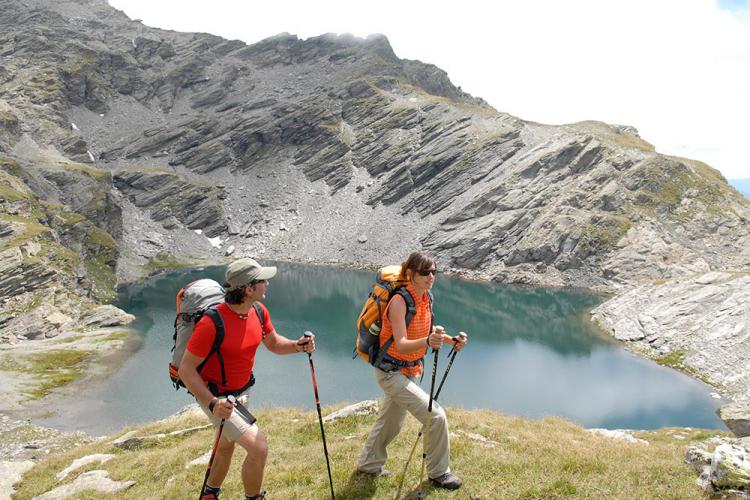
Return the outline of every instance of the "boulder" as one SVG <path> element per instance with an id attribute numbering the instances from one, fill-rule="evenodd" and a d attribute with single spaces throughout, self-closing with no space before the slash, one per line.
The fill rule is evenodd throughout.
<path id="1" fill-rule="evenodd" d="M 134 320 L 134 316 L 112 305 L 101 305 L 85 313 L 81 319 L 81 323 L 85 326 L 90 327 L 104 327 L 123 326 L 128 324 Z"/>
<path id="2" fill-rule="evenodd" d="M 67 467 L 55 475 L 60 482 L 72 472 L 86 465 L 93 463 L 104 463 L 112 459 L 116 455 L 110 454 L 93 454 L 75 460 Z"/>
<path id="3" fill-rule="evenodd" d="M 700 475 L 695 482 L 709 492 L 719 491 L 723 492 L 746 491 L 750 485 L 750 438 L 732 439 L 716 436 L 701 442 L 691 444 L 686 451 L 686 460 Z"/>
<path id="4" fill-rule="evenodd" d="M 378 413 L 379 407 L 378 402 L 374 400 L 367 400 L 354 404 L 350 405 L 325 416 L 322 420 L 328 424 L 352 415 L 358 416 L 362 416 L 374 414 Z"/>
<path id="5" fill-rule="evenodd" d="M 30 460 L 24 460 L 22 461 L 0 461 L 0 498 L 10 498 L 13 491 L 13 484 L 21 480 L 23 474 L 34 466 L 34 462 Z"/>
<path id="6" fill-rule="evenodd" d="M 723 444 L 718 446 L 714 452 L 711 466 L 712 476 L 712 483 L 719 488 L 728 489 L 747 489 L 750 485 L 750 455 L 747 449 L 743 447 L 731 444 Z"/>
<path id="7" fill-rule="evenodd" d="M 738 437 L 745 437 L 750 436 L 750 403 L 731 403 L 720 407 L 717 411 L 717 414 L 731 431 Z"/>
<path id="8" fill-rule="evenodd" d="M 636 438 L 627 432 L 622 430 L 612 430 L 596 428 L 591 428 L 593 429 L 588 429 L 588 432 L 593 434 L 615 439 L 621 440 L 636 444 L 649 445 L 648 441 L 642 439 Z"/>
<path id="9" fill-rule="evenodd" d="M 59 486 L 41 495 L 34 497 L 34 500 L 58 500 L 71 497 L 84 490 L 94 490 L 101 493 L 112 494 L 122 491 L 134 485 L 136 481 L 113 481 L 109 476 L 109 472 L 104 470 L 93 470 L 80 475 L 71 483 Z"/>

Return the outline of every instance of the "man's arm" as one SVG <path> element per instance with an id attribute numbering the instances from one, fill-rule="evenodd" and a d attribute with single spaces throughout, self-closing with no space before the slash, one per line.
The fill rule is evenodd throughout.
<path id="1" fill-rule="evenodd" d="M 274 330 L 266 335 L 263 341 L 266 348 L 273 353 L 281 355 L 288 354 L 292 354 L 298 352 L 305 352 L 312 353 L 315 349 L 314 335 L 310 338 L 303 336 L 295 341 L 287 338 L 279 334 Z"/>
<path id="2" fill-rule="evenodd" d="M 214 397 L 199 374 L 197 368 L 204 359 L 194 354 L 187 350 L 185 350 L 178 372 L 181 379 L 187 388 L 203 405 L 208 406 Z M 226 398 L 221 398 L 214 404 L 213 413 L 221 418 L 229 418 L 233 409 L 233 405 L 226 400 Z"/>

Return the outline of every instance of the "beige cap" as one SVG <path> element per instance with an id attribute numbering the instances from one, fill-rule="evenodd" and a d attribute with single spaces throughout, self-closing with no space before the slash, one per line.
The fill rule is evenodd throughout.
<path id="1" fill-rule="evenodd" d="M 227 268 L 225 276 L 225 281 L 228 285 L 230 290 L 239 288 L 249 283 L 254 280 L 263 280 L 272 278 L 277 273 L 277 268 L 273 266 L 264 267 L 254 260 L 250 258 L 241 258 L 231 263 Z"/>

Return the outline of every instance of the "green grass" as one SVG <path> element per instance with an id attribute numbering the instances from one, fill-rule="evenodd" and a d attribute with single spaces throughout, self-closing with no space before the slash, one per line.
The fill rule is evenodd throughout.
<path id="1" fill-rule="evenodd" d="M 116 295 L 115 289 L 116 283 L 116 276 L 114 270 L 109 266 L 110 257 L 105 254 L 87 252 L 85 261 L 86 277 L 93 285 L 93 291 L 95 296 L 100 300 L 107 302 L 111 301 Z"/>
<path id="2" fill-rule="evenodd" d="M 632 225 L 631 221 L 624 217 L 616 216 L 607 216 L 583 228 L 579 244 L 580 247 L 593 253 L 601 253 L 615 246 L 620 239 L 625 235 Z"/>
<path id="3" fill-rule="evenodd" d="M 631 211 L 643 213 L 651 217 L 665 218 L 682 222 L 687 222 L 702 214 L 724 217 L 726 202 L 728 197 L 747 205 L 747 200 L 730 188 L 721 174 L 704 163 L 677 158 L 667 157 L 663 159 L 645 162 L 629 174 L 649 180 L 635 194 L 635 201 Z M 683 200 L 689 200 L 691 204 L 683 205 Z"/>
<path id="4" fill-rule="evenodd" d="M 33 386 L 20 393 L 32 400 L 39 399 L 49 394 L 54 389 L 60 387 L 73 381 L 82 373 L 84 361 L 91 355 L 93 351 L 66 349 L 58 349 L 17 356 L 7 355 L 0 360 L 0 370 L 18 372 L 31 375 L 34 380 Z"/>
<path id="5" fill-rule="evenodd" d="M 0 157 L 0 170 L 5 172 L 16 177 L 20 177 L 23 171 L 23 167 L 17 162 L 6 157 Z"/>
<path id="6" fill-rule="evenodd" d="M 181 261 L 172 255 L 167 253 L 161 252 L 154 256 L 148 263 L 143 266 L 144 270 L 150 275 L 165 270 L 180 269 L 189 267 L 193 264 Z"/>
<path id="7" fill-rule="evenodd" d="M 23 217 L 6 214 L 0 214 L 0 220 L 11 222 L 21 223 L 23 226 L 23 231 L 12 239 L 0 245 L 0 251 L 2 251 L 12 247 L 17 247 L 26 242 L 35 239 L 40 235 L 49 231 L 49 228 L 41 224 L 36 220 L 32 218 Z"/>
<path id="8" fill-rule="evenodd" d="M 106 179 L 108 175 L 107 171 L 94 167 L 79 163 L 69 162 L 61 162 L 60 165 L 64 168 L 68 170 L 73 170 L 85 174 L 93 179 L 98 181 L 102 181 Z"/>
<path id="9" fill-rule="evenodd" d="M 596 121 L 584 121 L 571 124 L 572 127 L 593 135 L 607 142 L 613 143 L 621 147 L 629 149 L 635 149 L 648 152 L 655 151 L 654 146 L 641 138 L 635 136 L 628 133 L 618 131 L 613 127 L 605 123 Z"/>
<path id="10" fill-rule="evenodd" d="M 660 365 L 669 367 L 687 374 L 694 378 L 700 380 L 709 385 L 714 386 L 715 385 L 693 368 L 685 363 L 684 361 L 687 355 L 685 350 L 678 349 L 664 356 L 652 358 Z"/>
<path id="11" fill-rule="evenodd" d="M 455 493 L 424 487 L 428 499 L 469 498 L 474 494 L 483 499 L 514 499 L 581 498 L 585 499 L 682 498 L 711 498 L 695 485 L 696 473 L 684 461 L 684 448 L 691 440 L 724 433 L 692 429 L 640 431 L 635 435 L 650 442 L 649 447 L 594 435 L 566 420 L 554 417 L 533 421 L 489 411 L 449 409 L 449 419 L 452 432 L 462 431 L 451 438 L 451 468 L 464 482 L 463 488 Z M 132 488 L 107 498 L 125 499 L 136 498 L 165 499 L 188 498 L 195 495 L 203 480 L 204 466 L 184 467 L 187 463 L 210 449 L 215 431 L 207 429 L 186 436 L 165 438 L 128 451 L 120 450 L 103 440 L 49 456 L 24 476 L 13 498 L 19 500 L 32 498 L 58 485 L 54 476 L 74 459 L 94 453 L 114 453 L 117 457 L 102 465 L 96 464 L 76 472 L 63 482 L 70 482 L 83 471 L 105 468 L 115 480 L 137 480 Z M 263 488 L 274 498 L 295 499 L 319 499 L 328 497 L 328 482 L 317 418 L 314 410 L 251 408 L 268 438 L 270 449 Z M 375 417 L 349 417 L 325 427 L 336 497 L 340 499 L 394 499 L 403 468 L 418 431 L 416 420 L 407 416 L 405 428 L 389 447 L 390 457 L 385 466 L 394 472 L 393 476 L 375 479 L 355 474 L 354 465 Z M 200 417 L 149 424 L 137 430 L 139 436 L 164 433 L 205 423 L 205 418 Z M 238 449 L 223 488 L 225 498 L 240 498 L 242 493 L 238 467 L 245 453 Z M 419 480 L 421 458 L 417 452 L 407 474 L 403 493 L 414 492 Z M 479 434 L 499 444 L 487 449 L 465 436 L 466 432 Z M 104 498 L 91 493 L 84 498 Z"/>
<path id="12" fill-rule="evenodd" d="M 29 193 L 21 191 L 12 187 L 9 183 L 5 182 L 6 180 L 0 177 L 0 201 L 13 202 L 23 200 L 27 200 L 31 199 L 31 195 Z"/>
<path id="13" fill-rule="evenodd" d="M 20 296 L 19 302 L 15 302 L 13 306 L 11 307 L 6 304 L 3 311 L 4 315 L 15 317 L 29 312 L 35 309 L 40 305 L 45 292 L 41 291 L 42 292 L 27 293 Z"/>
<path id="14" fill-rule="evenodd" d="M 71 336 L 63 338 L 57 338 L 51 341 L 52 343 L 57 344 L 65 344 L 74 343 L 80 341 L 86 337 L 83 335 L 73 335 L 75 336 Z"/>

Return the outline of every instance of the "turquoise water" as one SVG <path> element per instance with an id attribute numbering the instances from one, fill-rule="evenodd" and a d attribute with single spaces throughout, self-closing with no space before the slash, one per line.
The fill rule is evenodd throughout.
<path id="1" fill-rule="evenodd" d="M 711 388 L 682 374 L 633 355 L 591 325 L 588 311 L 602 300 L 598 296 L 579 291 L 504 286 L 451 279 L 440 276 L 434 288 L 436 321 L 453 334 L 463 329 L 471 336 L 469 346 L 457 356 L 440 398 L 443 405 L 491 409 L 532 418 L 558 414 L 588 427 L 647 429 L 668 426 L 725 428 L 714 412 L 723 401 L 711 398 Z M 184 390 L 176 392 L 170 384 L 166 367 L 170 357 L 176 291 L 185 284 L 203 276 L 223 281 L 223 267 L 162 275 L 123 289 L 118 305 L 138 317 L 133 325 L 141 338 L 141 346 L 115 373 L 70 404 L 63 404 L 61 414 L 46 420 L 46 424 L 104 434 L 126 425 L 164 417 L 193 401 Z M 380 397 L 370 366 L 358 359 L 353 360 L 354 322 L 372 282 L 374 273 L 279 262 L 279 273 L 271 282 L 265 301 L 278 333 L 297 339 L 306 329 L 316 333 L 317 351 L 313 356 L 322 405 Z M 291 406 L 314 409 L 315 404 L 307 356 L 300 354 L 277 357 L 261 347 L 256 360 L 257 379 L 250 407 Z M 447 349 L 440 356 L 438 377 L 447 365 Z M 429 391 L 429 372 L 422 385 Z"/>

